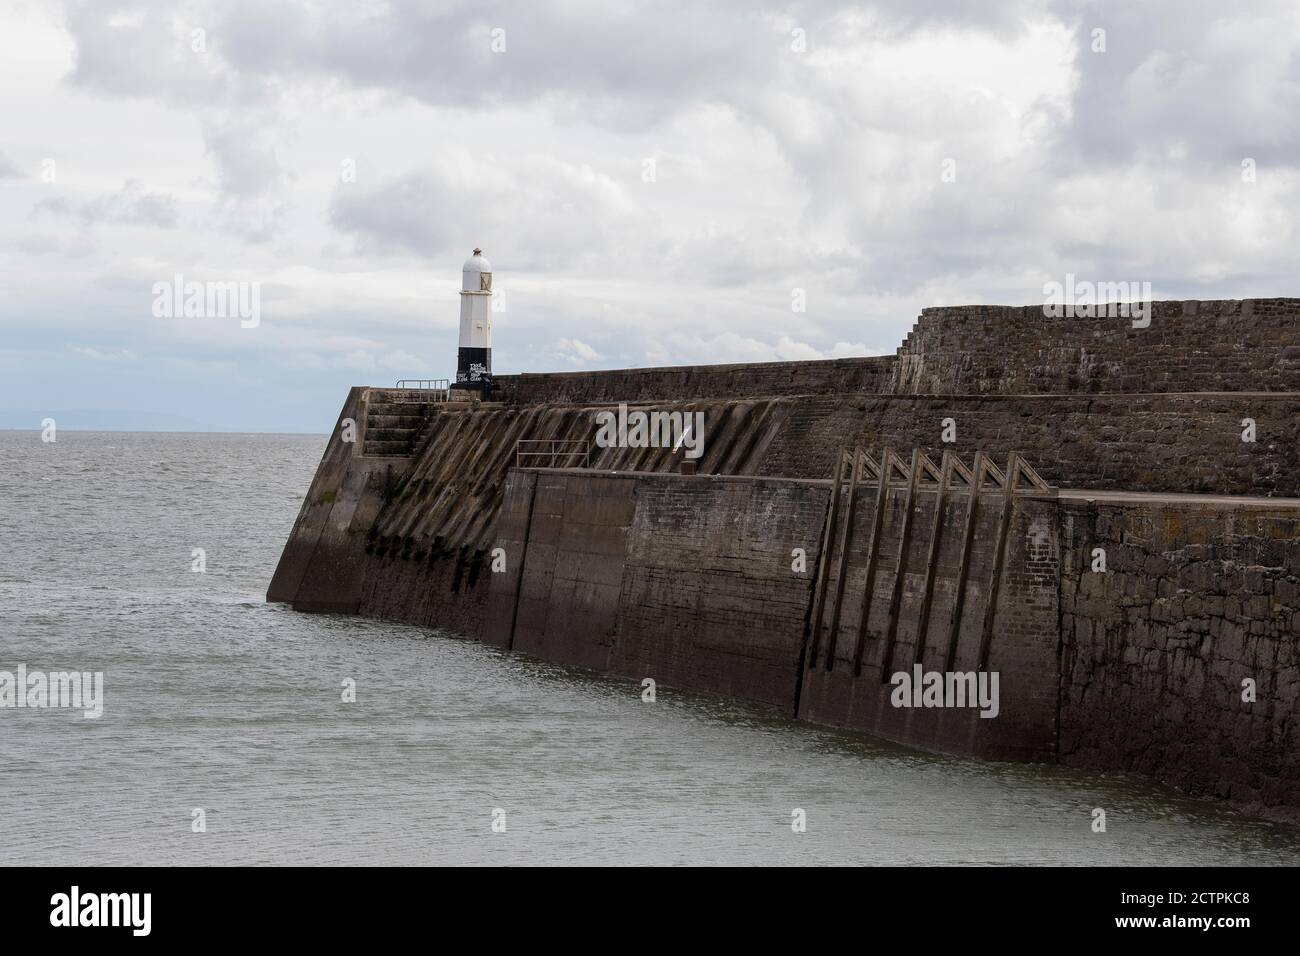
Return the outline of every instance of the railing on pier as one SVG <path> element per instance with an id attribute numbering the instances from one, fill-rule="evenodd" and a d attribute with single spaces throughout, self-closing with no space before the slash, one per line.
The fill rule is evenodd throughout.
<path id="1" fill-rule="evenodd" d="M 433 393 L 428 397 L 434 401 L 448 401 L 450 394 L 450 381 L 446 379 L 404 379 L 397 381 L 395 388 L 399 389 L 417 391 L 427 391 Z"/>
<path id="2" fill-rule="evenodd" d="M 516 467 L 549 468 L 590 468 L 590 444 L 588 440 L 542 439 L 518 439 L 516 445 Z"/>

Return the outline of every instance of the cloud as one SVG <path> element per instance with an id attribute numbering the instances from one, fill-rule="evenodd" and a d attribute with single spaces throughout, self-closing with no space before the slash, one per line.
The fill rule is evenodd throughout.
<path id="1" fill-rule="evenodd" d="M 208 32 L 204 25 L 214 23 L 214 8 L 201 3 L 182 6 L 164 2 L 101 2 L 97 0 L 71 0 L 65 4 L 64 24 L 75 50 L 69 82 L 89 92 L 115 97 L 168 100 L 183 103 L 219 103 L 231 96 L 237 82 L 218 56 L 197 49 L 195 30 L 203 30 L 204 46 Z"/>
<path id="2" fill-rule="evenodd" d="M 803 361 L 810 361 L 869 354 L 865 346 L 838 343 L 833 349 L 823 351 L 808 343 L 781 336 L 772 342 L 731 332 L 711 337 L 674 337 L 670 348 L 661 351 L 650 350 L 652 364 L 672 365 L 684 363 L 683 355 L 709 355 L 709 363 L 727 364 L 738 363 Z"/>
<path id="3" fill-rule="evenodd" d="M 874 354 L 866 345 L 859 343 L 836 342 L 825 356 L 833 359 L 866 356 Z"/>
<path id="4" fill-rule="evenodd" d="M 602 359 L 601 354 L 583 341 L 576 339 L 563 338 L 556 341 L 547 351 L 547 356 L 551 359 L 573 365 L 587 365 Z"/>
<path id="5" fill-rule="evenodd" d="M 1118 165 L 1150 153 L 1153 145 L 1186 147 L 1185 160 L 1230 164 L 1245 156 L 1292 166 L 1300 146 L 1300 73 L 1295 66 L 1295 48 L 1300 39 L 1300 14 L 1289 0 L 1257 0 L 1227 8 L 1211 0 L 1174 0 L 1128 5 L 1103 4 L 1093 1 L 1071 10 L 1078 27 L 1077 81 L 1070 120 L 1062 131 L 1060 160 L 1077 166 Z M 1105 52 L 1096 52 L 1093 30 L 1104 29 Z"/>
<path id="6" fill-rule="evenodd" d="M 127 349 L 102 350 L 85 346 L 69 346 L 69 350 L 74 353 L 98 362 L 113 362 L 127 360 L 133 360 L 138 357 Z"/>
<path id="7" fill-rule="evenodd" d="M 892 352 L 924 305 L 1039 300 L 1047 279 L 1149 280 L 1159 296 L 1203 298 L 1292 292 L 1300 189 L 1300 15 L 1289 1 L 1106 3 L 1079 0 L 823 2 L 611 3 L 373 0 L 342 6 L 299 0 L 69 0 L 60 11 L 31 4 L 0 33 L 0 55 L 24 80 L 0 90 L 12 134 L 0 164 L 0 248 L 15 260 L 0 312 L 12 349 L 80 364 L 87 388 L 138 388 L 141 408 L 166 388 L 195 420 L 259 423 L 271 406 L 327 426 L 340 389 L 359 381 L 453 372 L 460 264 L 475 244 L 486 249 L 507 310 L 496 315 L 494 364 L 498 371 L 788 359 Z M 175 275 L 262 282 L 264 322 L 254 331 L 228 323 L 155 323 L 148 314 L 150 283 Z M 0 402 L 58 387 L 60 379 L 16 361 L 0 381 Z M 58 183 L 22 174 L 12 158 L 56 157 Z M 149 355 L 133 383 L 120 383 L 112 355 Z M 199 404 L 214 393 L 225 396 L 220 414 Z M 1092 52 L 1096 28 L 1106 29 L 1106 52 Z M 339 175 L 345 158 L 356 160 L 355 182 Z"/>
<path id="8" fill-rule="evenodd" d="M 283 352 L 276 362 L 285 368 L 317 370 L 338 369 L 374 374 L 382 372 L 399 374 L 411 377 L 421 374 L 425 367 L 425 362 L 411 353 L 396 349 L 380 351 L 359 348 L 345 352 L 298 349 Z"/>
<path id="9" fill-rule="evenodd" d="M 117 193 L 81 200 L 58 196 L 42 199 L 35 204 L 33 211 L 78 219 L 84 225 L 103 223 L 152 226 L 170 229 L 178 224 L 179 214 L 176 202 L 170 195 L 148 192 L 136 180 L 128 180 Z"/>
<path id="10" fill-rule="evenodd" d="M 473 243 L 510 262 L 513 270 L 579 269 L 630 246 L 637 247 L 657 229 L 652 216 L 630 195 L 625 185 L 586 164 L 569 163 L 544 156 L 525 154 L 503 159 L 476 156 L 462 147 L 451 145 L 420 168 L 374 182 L 338 183 L 328 209 L 332 226 L 354 238 L 363 250 L 381 253 L 404 253 L 425 259 L 461 252 L 467 255 Z"/>
<path id="11" fill-rule="evenodd" d="M 248 111 L 239 113 L 206 116 L 201 124 L 207 153 L 216 162 L 220 190 L 229 197 L 251 198 L 269 195 L 289 175 L 282 167 L 277 153 L 275 127 L 277 119 L 271 112 Z"/>

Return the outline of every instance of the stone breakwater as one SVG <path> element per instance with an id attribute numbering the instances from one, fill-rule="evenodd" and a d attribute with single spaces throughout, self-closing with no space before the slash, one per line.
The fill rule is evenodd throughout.
<path id="1" fill-rule="evenodd" d="M 1300 727 L 1295 718 L 1300 673 L 1300 299 L 1154 303 L 1148 329 L 1121 319 L 1045 319 L 1040 308 L 973 307 L 927 310 L 894 357 L 499 377 L 489 402 L 447 405 L 424 392 L 355 387 L 347 398 L 267 595 L 297 608 L 404 620 L 600 673 L 764 703 L 793 716 L 955 754 L 1140 772 L 1198 795 L 1220 797 L 1259 815 L 1300 822 Z M 892 447 L 901 463 L 987 455 L 1004 470 L 1012 452 L 1023 456 L 1050 488 L 949 487 L 866 475 L 853 487 L 839 455 L 858 445 L 876 456 Z M 681 458 L 665 447 L 610 447 L 595 441 L 601 416 L 624 405 L 705 423 L 696 474 L 678 474 Z M 997 673 L 1000 702 L 992 720 L 974 708 L 891 705 L 891 674 L 921 672 Z M 559 453 L 518 461 L 519 441 L 556 450 L 587 443 L 582 459 Z"/>

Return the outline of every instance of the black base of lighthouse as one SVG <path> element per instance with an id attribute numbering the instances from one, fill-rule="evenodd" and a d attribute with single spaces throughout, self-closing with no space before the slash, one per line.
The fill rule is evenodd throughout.
<path id="1" fill-rule="evenodd" d="M 491 374 L 491 348 L 459 347 L 456 380 L 450 387 L 454 390 L 471 390 L 483 393 L 490 391 L 492 383 Z"/>

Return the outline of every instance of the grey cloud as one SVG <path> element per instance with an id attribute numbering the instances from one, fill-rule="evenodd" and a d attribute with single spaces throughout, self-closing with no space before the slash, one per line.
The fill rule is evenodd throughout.
<path id="1" fill-rule="evenodd" d="M 482 161 L 468 181 L 454 174 L 455 165 L 423 168 L 366 185 L 356 183 L 336 185 L 330 208 L 330 223 L 369 253 L 410 255 L 427 260 L 466 254 L 473 245 L 480 245 L 514 273 L 554 271 L 609 276 L 633 269 L 653 281 L 673 279 L 684 285 L 703 282 L 715 287 L 741 287 L 757 280 L 785 285 L 780 294 L 788 298 L 789 290 L 828 269 L 843 270 L 862 267 L 861 259 L 850 252 L 818 253 L 800 235 L 783 236 L 790 224 L 759 220 L 743 228 L 715 230 L 706 235 L 674 236 L 645 205 L 619 183 L 587 167 L 570 165 L 538 157 L 517 157 L 511 161 Z"/>
<path id="2" fill-rule="evenodd" d="M 194 4 L 179 12 L 172 3 L 100 2 L 72 2 L 67 5 L 66 26 L 75 45 L 74 66 L 68 82 L 87 91 L 115 97 L 153 100 L 194 111 L 198 118 L 205 145 L 216 166 L 218 185 L 223 195 L 240 199 L 266 195 L 285 177 L 272 141 L 286 124 L 274 76 L 245 77 L 222 56 L 248 38 L 240 33 L 228 35 L 222 31 L 223 18 L 229 14 L 219 5 Z M 195 30 L 202 30 L 203 52 L 195 50 Z"/>
<path id="3" fill-rule="evenodd" d="M 1064 165 L 1096 169 L 1097 163 L 1122 163 L 1147 150 L 1183 145 L 1193 162 L 1233 165 L 1246 156 L 1294 167 L 1300 147 L 1300 59 L 1295 54 L 1298 35 L 1294 0 L 1253 0 L 1225 5 L 1217 0 L 1162 0 L 1134 5 L 1087 1 L 1062 10 L 1078 26 L 1077 83 L 1071 120 L 1062 130 L 1058 160 Z M 1092 50 L 1092 30 L 1105 29 L 1105 53 Z"/>
<path id="4" fill-rule="evenodd" d="M 342 183 L 336 186 L 328 214 L 335 228 L 356 238 L 362 247 L 383 253 L 402 252 L 423 258 L 467 251 L 475 244 L 510 259 L 516 270 L 573 269 L 617 256 L 629 247 L 642 248 L 647 236 L 657 232 L 652 217 L 631 200 L 619 184 L 588 167 L 571 165 L 543 157 L 518 156 L 508 161 L 477 161 L 467 177 L 454 161 L 457 153 L 448 149 L 450 161 L 370 183 Z"/>
<path id="5" fill-rule="evenodd" d="M 0 153 L 0 179 L 13 178 L 18 178 L 20 173 L 17 166 L 2 153 Z"/>
<path id="6" fill-rule="evenodd" d="M 287 177 L 277 155 L 274 139 L 276 117 L 255 111 L 206 117 L 202 124 L 203 136 L 207 152 L 216 162 L 221 191 L 230 196 L 248 198 L 266 195 Z"/>
<path id="7" fill-rule="evenodd" d="M 546 100 L 550 109 L 631 129 L 661 118 L 692 102 L 736 102 L 740 89 L 763 84 L 790 50 L 789 24 L 806 30 L 810 49 L 833 46 L 841 35 L 863 29 L 862 17 L 869 17 L 871 30 L 898 37 L 937 25 L 1005 34 L 1019 32 L 1034 0 L 985 5 L 936 0 L 889 0 L 845 13 L 841 4 L 795 1 L 765 11 L 745 2 L 701 4 L 678 0 L 653 6 L 574 5 L 556 0 L 526 4 L 463 0 L 431 8 L 425 0 L 394 0 L 381 6 L 317 6 L 294 0 L 237 0 L 193 5 L 185 24 L 176 24 L 169 4 L 69 4 L 69 29 L 78 48 L 75 82 L 117 95 L 152 96 L 194 103 L 272 101 L 287 80 L 316 78 L 402 94 L 433 105 L 489 107 Z M 184 30 L 195 25 L 207 29 L 209 60 L 190 54 Z M 494 53 L 490 44 L 495 30 L 504 30 L 506 52 Z M 142 9 L 145 15 L 114 25 L 113 13 Z"/>
<path id="8" fill-rule="evenodd" d="M 447 147 L 416 170 L 413 155 L 381 156 L 389 170 L 335 187 L 324 215 L 361 255 L 458 259 L 476 242 L 517 271 L 590 271 L 651 286 L 668 275 L 729 289 L 822 282 L 847 294 L 901 297 L 938 284 L 963 298 L 1033 301 L 1040 273 L 1090 269 L 1118 277 L 1229 276 L 1206 284 L 1257 281 L 1256 291 L 1283 291 L 1295 232 L 1288 212 L 1272 213 L 1270 245 L 1244 249 L 1232 218 L 1252 200 L 1232 195 L 1242 156 L 1294 172 L 1300 143 L 1300 68 L 1291 52 L 1298 38 L 1290 2 L 1106 4 L 1071 0 L 985 4 L 924 0 L 869 4 L 789 3 L 762 11 L 747 3 L 572 6 L 564 3 L 422 2 L 321 6 L 288 0 L 238 0 L 187 6 L 185 16 L 208 30 L 207 57 L 189 55 L 185 26 L 161 1 L 116 26 L 111 14 L 138 6 L 72 4 L 67 21 L 78 52 L 73 83 L 112 96 L 147 97 L 194 111 L 223 196 L 220 223 L 254 241 L 274 236 L 281 188 L 292 182 L 275 148 L 299 114 L 341 91 L 373 91 L 435 107 L 422 115 L 447 126 Z M 786 221 L 713 222 L 708 199 L 671 200 L 630 187 L 613 172 L 648 151 L 702 153 L 674 122 L 713 104 L 771 145 L 785 166 L 719 185 L 734 195 L 795 183 L 803 210 Z M 497 157 L 469 156 L 470 179 L 442 156 L 463 148 L 449 107 L 490 116 L 527 111 L 546 122 L 549 148 L 572 150 L 590 130 L 600 146 L 587 167 L 522 140 Z M 1031 103 L 983 87 L 978 70 L 999 57 L 1033 89 L 1047 77 L 1060 85 Z M 917 81 L 874 90 L 865 68 L 914 42 Z M 1044 25 L 1072 31 L 1058 61 L 1025 62 L 1022 41 Z M 1267 208 L 1292 207 L 1296 189 L 1279 176 Z M 937 164 L 947 156 L 958 160 L 958 183 L 940 184 Z M 788 27 L 807 30 L 809 53 L 792 57 Z M 1088 49 L 1092 26 L 1107 28 L 1107 53 Z M 488 48 L 494 26 L 506 29 L 506 53 Z"/>
<path id="9" fill-rule="evenodd" d="M 75 218 L 87 225 L 99 223 L 146 225 L 168 228 L 175 227 L 180 219 L 174 198 L 166 194 L 145 191 L 137 181 L 129 179 L 117 193 L 84 200 L 70 199 L 64 196 L 48 197 L 37 202 L 34 207 L 35 212 Z"/>
<path id="10" fill-rule="evenodd" d="M 604 5 L 576 10 L 566 3 L 445 3 L 435 10 L 416 0 L 395 0 L 382 6 L 318 7 L 295 0 L 240 0 L 192 5 L 182 23 L 169 4 L 69 4 L 67 22 L 77 50 L 73 82 L 111 95 L 148 96 L 209 109 L 275 109 L 286 82 L 312 80 L 398 93 L 432 105 L 486 108 L 540 102 L 561 118 L 634 131 L 698 102 L 722 102 L 770 124 L 764 100 L 773 89 L 816 88 L 816 78 L 792 73 L 784 20 L 805 28 L 813 55 L 865 33 L 895 41 L 928 29 L 976 31 L 1008 40 L 1024 32 L 1027 22 L 1054 18 L 1076 26 L 1078 89 L 1054 159 L 1058 164 L 1125 159 L 1153 142 L 1187 141 L 1196 154 L 1289 162 L 1300 143 L 1300 66 L 1291 54 L 1294 38 L 1268 25 L 1287 18 L 1291 0 L 1258 0 L 1225 8 L 1216 0 L 1123 5 L 1065 0 L 971 5 L 949 0 L 899 0 L 846 8 L 829 3 L 795 2 L 762 11 L 746 3 L 707 5 L 679 2 L 647 8 Z M 221 181 L 238 194 L 260 178 L 235 174 L 255 162 L 262 179 L 275 173 L 265 147 L 208 122 L 204 134 L 215 159 L 229 162 Z M 187 30 L 198 24 L 208 31 L 209 53 L 191 53 Z M 1090 29 L 1107 29 L 1108 52 L 1094 55 L 1088 48 Z M 506 53 L 490 52 L 491 30 L 506 30 Z M 882 120 L 849 110 L 842 121 L 851 127 Z M 883 118 L 895 129 L 905 128 L 906 117 Z M 124 11 L 141 11 L 133 18 L 113 19 Z"/>
<path id="11" fill-rule="evenodd" d="M 181 15 L 175 3 L 139 3 L 126 0 L 70 0 L 65 5 L 65 25 L 75 45 L 74 65 L 68 82 L 92 92 L 112 96 L 203 103 L 223 100 L 231 90 L 230 78 L 220 71 L 213 52 L 201 53 L 193 51 L 190 30 L 207 29 L 214 16 L 203 14 L 201 5 L 182 8 L 193 17 Z"/>
<path id="12" fill-rule="evenodd" d="M 449 252 L 456 243 L 457 235 L 468 223 L 456 224 L 440 207 L 440 199 L 445 198 L 448 187 L 430 175 L 415 173 L 372 187 L 348 184 L 337 187 L 328 213 L 333 226 L 382 252 L 404 251 L 419 256 L 429 256 Z"/>

